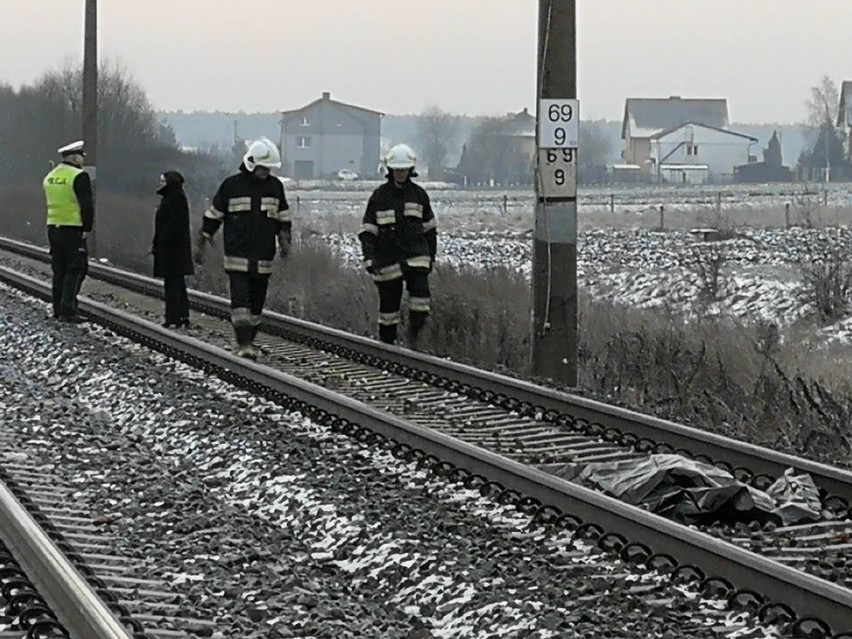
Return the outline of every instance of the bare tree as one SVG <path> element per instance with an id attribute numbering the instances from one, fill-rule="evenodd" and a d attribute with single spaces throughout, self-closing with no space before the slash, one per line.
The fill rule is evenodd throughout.
<path id="1" fill-rule="evenodd" d="M 419 152 L 424 164 L 429 167 L 429 175 L 431 179 L 442 179 L 446 160 L 450 149 L 455 142 L 458 131 L 458 117 L 450 113 L 444 111 L 436 105 L 428 105 L 418 118 L 417 127 L 417 136 L 419 147 Z"/>
<path id="2" fill-rule="evenodd" d="M 831 181 L 832 164 L 837 165 L 837 159 L 842 161 L 842 132 L 837 131 L 834 123 L 839 107 L 840 99 L 838 87 L 830 77 L 826 75 L 820 81 L 818 85 L 811 87 L 809 99 L 806 101 L 807 113 L 805 125 L 812 139 L 812 155 L 819 151 L 820 158 L 812 157 L 810 164 L 819 166 L 824 171 L 824 181 Z M 832 151 L 832 146 L 838 147 L 841 158 L 832 158 L 837 153 Z"/>
<path id="3" fill-rule="evenodd" d="M 727 261 L 725 248 L 718 244 L 702 243 L 693 248 L 688 265 L 696 277 L 698 289 L 698 300 L 703 303 L 710 303 L 722 299 L 726 292 L 727 280 L 723 274 L 723 270 Z"/>
<path id="4" fill-rule="evenodd" d="M 835 239 L 828 235 L 818 235 L 810 240 L 807 250 L 801 255 L 799 262 L 802 278 L 798 291 L 798 299 L 811 310 L 819 323 L 823 325 L 838 321 L 847 315 L 852 297 L 852 263 L 848 256 L 848 237 L 839 236 Z"/>
<path id="5" fill-rule="evenodd" d="M 810 88 L 810 98 L 806 101 L 807 113 L 806 125 L 809 129 L 816 132 L 824 125 L 833 123 L 839 108 L 840 97 L 838 88 L 832 79 L 828 76 L 823 76 L 818 85 Z"/>
<path id="6" fill-rule="evenodd" d="M 505 151 L 501 148 L 499 135 L 504 123 L 504 119 L 497 117 L 484 117 L 479 120 L 464 146 L 458 169 L 463 173 L 473 182 L 486 182 L 492 179 L 497 180 L 500 172 L 499 166 Z"/>
<path id="7" fill-rule="evenodd" d="M 173 132 L 162 126 L 143 89 L 132 78 L 128 71 L 117 63 L 103 63 L 100 68 L 98 93 L 99 111 L 99 151 L 98 181 L 109 191 L 150 195 L 156 182 L 156 176 L 168 169 L 184 170 L 193 187 L 205 191 L 214 188 L 210 172 L 221 172 L 222 168 L 217 160 L 209 156 L 188 156 L 179 152 Z M 55 149 L 68 141 L 79 138 L 82 128 L 82 68 L 68 65 L 61 69 L 49 72 L 30 85 L 26 85 L 16 92 L 10 87 L 0 87 L 0 158 L 15 158 L 0 175 L 0 183 L 23 185 L 39 184 L 51 161 L 58 160 Z"/>

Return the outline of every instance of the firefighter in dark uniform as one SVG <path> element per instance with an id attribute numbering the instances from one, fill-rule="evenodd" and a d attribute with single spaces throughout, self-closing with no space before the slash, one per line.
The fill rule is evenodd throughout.
<path id="1" fill-rule="evenodd" d="M 383 161 L 387 169 L 387 182 L 375 190 L 369 199 L 359 235 L 365 267 L 372 276 L 379 292 L 379 337 L 382 342 L 392 344 L 396 342 L 398 325 L 401 320 L 401 302 L 404 283 L 409 295 L 409 311 L 407 327 L 407 342 L 409 347 L 416 348 L 418 339 L 430 310 L 430 294 L 428 277 L 435 259 L 437 243 L 436 220 L 426 191 L 410 179 L 416 176 L 415 168 L 416 156 L 409 146 L 401 144 L 391 148 Z"/>
<path id="2" fill-rule="evenodd" d="M 47 207 L 47 232 L 50 249 L 52 273 L 52 302 L 54 319 L 74 323 L 81 321 L 77 313 L 77 297 L 88 268 L 88 253 L 85 236 L 92 231 L 94 219 L 94 207 L 92 185 L 88 174 L 82 170 L 85 155 L 83 141 L 78 141 L 57 150 L 64 160 L 49 172 L 43 181 Z"/>
<path id="3" fill-rule="evenodd" d="M 224 223 L 224 268 L 229 277 L 231 301 L 231 319 L 237 342 L 237 355 L 255 360 L 257 353 L 254 344 L 267 294 L 269 277 L 272 272 L 277 239 L 281 256 L 286 257 L 290 250 L 291 236 L 291 220 L 282 182 L 271 174 L 271 170 L 282 166 L 277 146 L 265 137 L 250 143 L 238 173 L 224 179 L 206 212 L 194 255 L 195 263 L 202 264 L 205 247 L 213 238 L 219 227 Z"/>

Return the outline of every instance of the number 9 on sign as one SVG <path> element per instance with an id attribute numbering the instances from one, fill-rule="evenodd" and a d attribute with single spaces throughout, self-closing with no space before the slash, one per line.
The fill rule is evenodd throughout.
<path id="1" fill-rule="evenodd" d="M 575 197 L 577 189 L 577 155 L 575 149 L 539 149 L 538 170 L 539 174 L 537 180 L 540 194 L 546 197 Z"/>

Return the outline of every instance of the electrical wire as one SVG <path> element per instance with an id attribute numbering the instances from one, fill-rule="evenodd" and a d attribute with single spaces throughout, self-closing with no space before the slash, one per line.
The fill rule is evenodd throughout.
<path id="1" fill-rule="evenodd" d="M 548 332 L 551 326 L 550 318 L 551 308 L 551 298 L 553 278 L 552 250 L 547 207 L 547 201 L 544 195 L 544 182 L 541 167 L 541 150 L 537 144 L 535 166 L 541 200 L 542 214 L 544 225 L 546 245 L 547 274 L 546 283 L 546 299 L 544 315 L 539 330 L 539 335 L 543 336 Z M 542 58 L 540 62 L 539 93 L 543 86 L 549 42 L 552 12 L 552 3 L 548 8 L 548 12 L 544 32 Z M 542 117 L 539 103 L 538 118 Z"/>

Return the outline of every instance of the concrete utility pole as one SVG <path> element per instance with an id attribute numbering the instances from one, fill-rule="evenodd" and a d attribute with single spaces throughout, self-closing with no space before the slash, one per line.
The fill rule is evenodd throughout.
<path id="1" fill-rule="evenodd" d="M 83 96 L 82 100 L 83 118 L 83 138 L 86 154 L 86 165 L 85 169 L 92 179 L 93 196 L 95 194 L 97 173 L 98 127 L 98 58 L 97 35 L 97 0 L 86 0 L 85 11 L 84 57 L 83 70 Z M 96 232 L 99 222 L 96 214 L 94 226 L 88 241 L 90 256 L 97 257 L 97 250 Z"/>
<path id="2" fill-rule="evenodd" d="M 537 145 L 536 200 L 533 263 L 533 302 L 532 355 L 533 371 L 536 376 L 572 386 L 577 385 L 577 149 L 579 142 L 579 106 L 576 99 L 576 0 L 539 0 Z"/>

